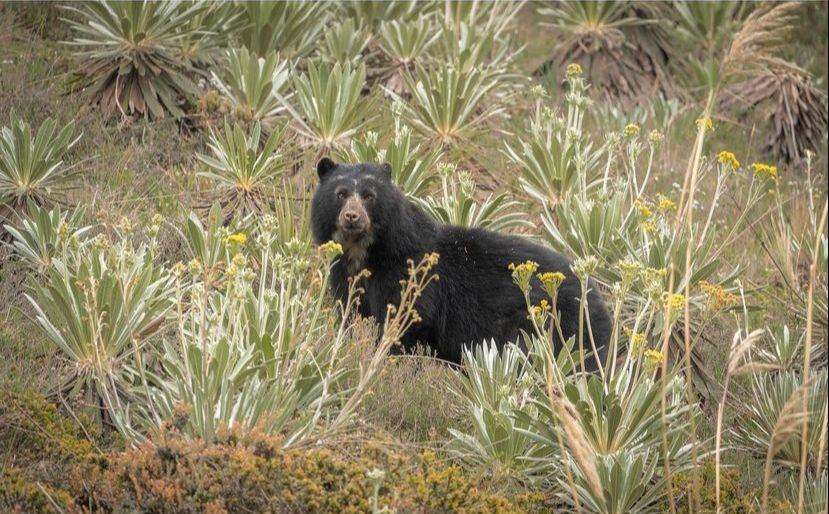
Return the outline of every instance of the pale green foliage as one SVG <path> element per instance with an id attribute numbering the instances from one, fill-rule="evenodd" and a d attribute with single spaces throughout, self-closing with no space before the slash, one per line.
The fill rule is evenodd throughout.
<path id="1" fill-rule="evenodd" d="M 464 73 L 474 70 L 479 70 L 488 78 L 498 79 L 499 86 L 506 86 L 504 79 L 508 78 L 508 70 L 516 54 L 510 52 L 509 40 L 483 27 L 463 22 L 456 26 L 451 24 L 441 26 L 439 41 L 433 49 L 433 56 L 438 62 L 447 61 Z"/>
<path id="2" fill-rule="evenodd" d="M 323 57 L 328 61 L 343 64 L 356 64 L 361 58 L 364 50 L 368 44 L 370 39 L 370 34 L 361 26 L 356 24 L 353 18 L 348 18 L 325 32 L 325 47 L 323 53 Z"/>
<path id="3" fill-rule="evenodd" d="M 87 88 L 92 102 L 100 105 L 105 113 L 126 115 L 133 114 L 156 117 L 163 117 L 167 111 L 176 117 L 182 117 L 181 96 L 196 94 L 197 88 L 189 77 L 193 63 L 199 56 L 196 52 L 203 45 L 196 40 L 213 37 L 211 33 L 190 22 L 210 7 L 209 3 L 157 2 L 142 0 L 134 2 L 88 2 L 78 7 L 68 6 L 81 20 L 68 19 L 76 37 L 69 43 L 77 48 L 76 55 L 82 65 L 79 71 L 81 86 Z"/>
<path id="4" fill-rule="evenodd" d="M 186 20 L 186 27 L 181 29 L 182 39 L 179 45 L 178 52 L 185 58 L 201 69 L 216 65 L 225 48 L 242 25 L 242 10 L 230 2 L 211 2 L 199 10 L 192 13 Z"/>
<path id="5" fill-rule="evenodd" d="M 350 330 L 353 299 L 339 309 L 323 292 L 329 269 L 326 255 L 315 252 L 309 241 L 295 239 L 285 242 L 277 216 L 265 215 L 249 225 L 245 233 L 232 233 L 215 222 L 219 214 L 213 214 L 211 223 L 201 229 L 195 219 L 188 223 L 188 239 L 196 254 L 218 256 L 217 263 L 205 267 L 196 259 L 187 266 L 178 265 L 173 268 L 176 311 L 173 318 L 177 331 L 164 337 L 163 349 L 155 353 L 161 367 L 131 391 L 140 398 L 119 428 L 132 439 L 142 440 L 147 433 L 158 432 L 170 418 L 185 434 L 211 441 L 221 426 L 283 434 L 286 446 L 338 429 L 352 420 L 354 408 L 366 393 L 366 385 L 379 370 L 379 356 L 368 367 L 353 358 L 355 339 Z"/>
<path id="6" fill-rule="evenodd" d="M 336 4 L 342 16 L 357 20 L 374 30 L 382 23 L 393 20 L 409 21 L 420 13 L 422 5 L 426 2 L 417 2 L 406 0 L 347 0 Z"/>
<path id="7" fill-rule="evenodd" d="M 214 288 L 197 273 L 177 281 L 178 303 L 184 305 L 177 319 L 179 330 L 176 338 L 164 340 L 164 351 L 159 354 L 163 374 L 153 378 L 149 388 L 149 408 L 144 407 L 145 429 L 156 430 L 183 405 L 189 414 L 183 430 L 189 435 L 211 441 L 218 427 L 239 426 L 286 434 L 286 445 L 299 440 L 316 428 L 348 389 L 341 381 L 347 370 L 338 360 L 348 356 L 341 350 L 346 341 L 342 332 L 335 338 L 328 337 L 335 324 L 327 298 L 316 289 L 303 286 L 309 265 L 310 245 L 295 240 L 286 253 L 273 253 L 268 245 L 275 227 L 274 219 L 266 216 L 252 235 L 256 245 L 265 244 L 261 250 L 262 266 L 257 279 L 244 252 L 226 257 L 223 287 Z"/>
<path id="8" fill-rule="evenodd" d="M 614 455 L 602 456 L 597 459 L 596 470 L 602 489 L 603 495 L 595 495 L 590 488 L 584 487 L 580 489 L 582 505 L 593 512 L 612 513 L 631 513 L 654 512 L 654 503 L 665 495 L 666 480 L 657 477 L 658 452 L 655 448 L 634 454 L 625 452 Z"/>
<path id="9" fill-rule="evenodd" d="M 251 52 L 263 56 L 275 51 L 284 57 L 290 59 L 305 57 L 313 52 L 322 36 L 322 31 L 326 27 L 329 14 L 327 7 L 323 2 L 290 1 L 278 2 L 248 0 L 242 3 L 244 10 L 242 18 L 243 28 L 240 34 L 241 41 Z"/>
<path id="10" fill-rule="evenodd" d="M 569 81 L 570 91 L 566 97 L 567 111 L 565 118 L 559 118 L 544 102 L 546 95 L 536 101 L 534 115 L 529 124 L 529 137 L 522 136 L 515 144 L 516 148 L 506 144 L 506 154 L 520 169 L 522 174 L 518 181 L 524 191 L 535 200 L 544 204 L 555 205 L 576 194 L 585 201 L 587 192 L 595 186 L 599 173 L 598 166 L 605 148 L 594 149 L 593 143 L 589 141 L 583 131 L 583 122 L 588 100 L 584 95 L 586 87 L 583 80 L 573 76 Z"/>
<path id="11" fill-rule="evenodd" d="M 503 471 L 519 471 L 528 466 L 527 454 L 532 451 L 534 440 L 528 433 L 528 425 L 525 418 L 514 415 L 509 406 L 501 405 L 494 407 L 475 405 L 470 408 L 473 425 L 472 433 L 468 434 L 454 429 L 448 431 L 453 436 L 452 449 L 459 454 L 462 459 L 474 464 L 499 467 Z"/>
<path id="12" fill-rule="evenodd" d="M 503 401 L 517 403 L 518 399 L 527 394 L 527 383 L 522 383 L 524 376 L 529 376 L 530 372 L 524 373 L 525 368 L 528 364 L 526 357 L 519 349 L 508 345 L 502 352 L 493 341 L 471 348 L 464 348 L 464 360 L 466 372 L 461 378 L 462 390 L 457 392 L 459 397 L 473 403 L 495 408 Z"/>
<path id="13" fill-rule="evenodd" d="M 825 513 L 829 505 L 829 475 L 825 469 L 820 472 L 815 474 L 810 471 L 807 475 L 805 480 L 804 501 L 804 512 L 810 514 L 816 514 Z M 791 474 L 784 490 L 791 505 L 797 505 L 798 499 L 797 495 L 799 487 L 798 477 Z"/>
<path id="14" fill-rule="evenodd" d="M 808 402 L 808 416 L 803 416 L 799 409 L 803 391 L 803 380 L 799 373 L 792 371 L 776 373 L 767 373 L 752 377 L 752 391 L 753 401 L 746 404 L 746 414 L 737 425 L 735 432 L 735 441 L 741 448 L 754 454 L 760 458 L 765 458 L 771 445 L 775 450 L 771 456 L 775 463 L 782 466 L 795 469 L 799 468 L 802 448 L 802 441 L 799 428 L 805 419 L 809 421 L 808 448 L 808 458 L 810 463 L 814 463 L 818 458 L 822 422 L 826 415 L 827 381 L 827 373 L 825 369 L 813 373 L 813 381 L 807 386 Z M 796 418 L 784 420 L 785 427 L 777 427 L 778 420 L 785 412 L 788 402 L 797 406 Z M 797 426 L 796 433 L 784 439 L 779 434 L 793 425 Z M 822 466 L 826 467 L 828 461 L 823 455 Z"/>
<path id="15" fill-rule="evenodd" d="M 766 329 L 768 344 L 758 349 L 758 354 L 755 359 L 776 369 L 787 371 L 794 371 L 802 368 L 803 356 L 803 347 L 805 336 L 805 331 L 799 330 L 792 331 L 788 325 L 775 325 Z"/>
<path id="16" fill-rule="evenodd" d="M 457 392 L 468 406 L 474 422 L 470 433 L 453 430 L 453 448 L 465 459 L 483 466 L 496 465 L 502 472 L 517 473 L 526 479 L 559 488 L 561 500 L 574 505 L 572 492 L 565 476 L 567 465 L 573 474 L 580 505 L 596 512 L 649 512 L 656 501 L 668 495 L 661 446 L 663 425 L 667 429 L 668 457 L 672 473 L 686 472 L 694 463 L 688 438 L 689 430 L 688 415 L 697 416 L 698 410 L 685 404 L 683 381 L 675 375 L 668 384 L 666 417 L 662 418 L 660 410 L 661 384 L 649 374 L 625 368 L 606 383 L 600 377 L 568 374 L 574 359 L 568 347 L 564 347 L 550 368 L 545 356 L 547 339 L 527 339 L 531 344 L 528 357 L 515 346 L 509 344 L 499 352 L 495 347 L 486 345 L 464 353 L 465 371 L 460 378 L 463 388 Z M 545 375 L 552 371 L 557 388 L 563 388 L 564 399 L 548 397 Z M 572 407 L 573 421 L 563 421 L 552 405 L 564 401 Z M 587 461 L 602 487 L 601 494 L 591 488 L 582 465 Z M 563 424 L 573 422 L 583 437 L 582 442 L 570 440 Z M 588 456 L 585 462 L 574 456 L 574 451 Z"/>
<path id="17" fill-rule="evenodd" d="M 145 244 L 135 246 L 127 238 L 111 242 L 101 235 L 76 249 L 55 257 L 45 274 L 45 281 L 35 287 L 34 296 L 27 296 L 34 309 L 37 322 L 49 341 L 58 349 L 70 365 L 62 389 L 71 395 L 86 394 L 89 401 L 101 401 L 108 415 L 115 416 L 128 402 L 126 395 L 131 379 L 125 366 L 134 359 L 140 360 L 149 336 L 159 330 L 172 306 L 172 279 L 165 268 L 154 264 L 152 247 Z"/>
<path id="18" fill-rule="evenodd" d="M 203 223 L 197 213 L 190 212 L 184 225 L 181 235 L 184 242 L 187 257 L 203 269 L 205 283 L 217 282 L 221 266 L 225 262 L 227 255 L 227 250 L 225 238 L 230 234 L 230 230 L 223 226 L 224 219 L 220 204 L 216 203 L 212 205 Z"/>
<path id="19" fill-rule="evenodd" d="M 74 121 L 59 129 L 56 122 L 48 117 L 34 133 L 26 121 L 12 114 L 10 125 L 0 128 L 0 204 L 8 204 L 14 209 L 23 209 L 29 200 L 42 205 L 54 200 L 67 189 L 67 182 L 71 175 L 71 168 L 65 164 L 64 159 L 67 153 L 79 140 L 81 136 L 73 137 Z"/>
<path id="20" fill-rule="evenodd" d="M 234 212 L 238 211 L 243 213 L 260 212 L 266 208 L 269 193 L 275 184 L 276 179 L 284 170 L 283 154 L 279 146 L 284 134 L 284 128 L 272 131 L 260 150 L 261 132 L 261 123 L 255 123 L 250 136 L 246 136 L 242 127 L 235 123 L 232 128 L 225 122 L 224 135 L 212 132 L 208 146 L 213 156 L 198 154 L 197 158 L 209 169 L 199 174 L 216 182 L 220 201 Z"/>
<path id="21" fill-rule="evenodd" d="M 92 227 L 82 225 L 83 210 L 79 209 L 69 212 L 57 207 L 50 210 L 31 201 L 27 206 L 29 214 L 21 218 L 19 225 L 4 225 L 5 230 L 9 232 L 14 239 L 10 246 L 29 266 L 43 273 L 51 264 L 55 257 L 67 251 L 69 247 L 78 247 L 87 233 Z"/>
<path id="22" fill-rule="evenodd" d="M 228 100 L 235 111 L 236 116 L 256 122 L 263 122 L 267 128 L 274 122 L 273 118 L 283 111 L 284 107 L 280 98 L 288 95 L 285 91 L 291 72 L 291 64 L 272 51 L 263 58 L 251 53 L 245 48 L 228 50 L 228 67 L 223 81 L 214 71 L 213 76 L 222 95 Z"/>
<path id="23" fill-rule="evenodd" d="M 364 64 L 356 66 L 335 64 L 331 66 L 323 64 L 318 65 L 310 63 L 306 72 L 293 78 L 299 110 L 289 109 L 302 135 L 310 140 L 312 145 L 328 150 L 342 146 L 359 130 L 365 126 L 367 118 L 371 117 L 371 99 L 361 95 L 365 80 L 366 72 Z"/>
<path id="24" fill-rule="evenodd" d="M 427 196 L 422 199 L 415 199 L 423 210 L 438 222 L 447 224 L 486 228 L 492 230 L 503 230 L 530 226 L 525 215 L 520 211 L 518 202 L 511 200 L 507 192 L 496 195 L 491 194 L 480 204 L 474 200 L 474 196 L 476 185 L 469 172 L 458 172 L 452 167 L 446 167 L 442 173 L 441 182 L 441 196 Z"/>
<path id="25" fill-rule="evenodd" d="M 473 349 L 464 348 L 465 373 L 459 377 L 462 388 L 455 393 L 469 409 L 473 422 L 471 434 L 456 430 L 449 430 L 453 438 L 452 447 L 463 459 L 485 466 L 495 464 L 505 470 L 510 469 L 522 470 L 532 464 L 526 457 L 531 453 L 534 443 L 533 435 L 528 430 L 531 417 L 516 415 L 523 410 L 534 412 L 529 406 L 530 390 L 533 382 L 532 371 L 527 369 L 528 364 L 525 355 L 516 347 L 510 344 L 501 350 L 492 342 L 483 344 Z"/>
<path id="26" fill-rule="evenodd" d="M 464 73 L 451 65 L 440 67 L 428 67 L 416 66 L 414 77 L 404 76 L 406 86 L 412 95 L 412 101 L 406 105 L 407 119 L 415 128 L 435 141 L 445 145 L 454 144 L 463 139 L 468 139 L 471 132 L 488 119 L 502 112 L 503 108 L 497 104 L 486 102 L 487 95 L 496 87 L 497 81 L 479 70 L 474 70 Z"/>
<path id="27" fill-rule="evenodd" d="M 388 58 L 392 60 L 396 66 L 408 66 L 418 60 L 438 38 L 440 33 L 434 30 L 434 26 L 430 19 L 425 17 L 420 17 L 415 21 L 403 22 L 396 20 L 385 22 L 381 24 L 379 45 Z"/>
<path id="28" fill-rule="evenodd" d="M 434 10 L 440 17 L 446 26 L 456 28 L 464 24 L 470 27 L 479 27 L 483 33 L 491 33 L 500 38 L 504 36 L 506 30 L 513 21 L 522 6 L 522 2 L 457 2 L 450 0 L 443 0 L 434 3 Z"/>
<path id="29" fill-rule="evenodd" d="M 83 393 L 89 403 L 102 406 L 101 416 L 131 441 L 139 442 L 171 423 L 187 435 L 211 441 L 221 426 L 283 434 L 286 446 L 326 432 L 339 430 L 354 419 L 355 410 L 378 374 L 388 343 L 368 365 L 354 358 L 353 344 L 370 344 L 351 332 L 354 290 L 345 306 L 335 306 L 323 291 L 328 279 L 330 253 L 315 251 L 308 238 L 295 239 L 307 229 L 300 224 L 284 225 L 284 212 L 242 221 L 246 232 L 236 232 L 223 226 L 220 208 L 213 207 L 205 224 L 192 214 L 182 231 L 191 261 L 168 267 L 152 262 L 156 243 L 132 245 L 132 223 L 126 219 L 112 229 L 118 238 L 113 241 L 102 235 L 75 245 L 63 244 L 45 269 L 46 281 L 36 286 L 31 301 L 40 328 L 69 364 L 62 389 L 72 397 Z M 59 216 L 45 220 L 60 223 L 64 217 Z M 286 230 L 294 230 L 291 239 L 286 241 Z"/>
<path id="30" fill-rule="evenodd" d="M 623 257 L 627 251 L 625 240 L 626 235 L 637 235 L 637 217 L 629 213 L 624 192 L 618 192 L 605 198 L 599 199 L 590 199 L 585 202 L 578 198 L 567 198 L 556 209 L 548 209 L 543 216 L 546 237 L 553 247 L 560 250 L 565 249 L 573 255 L 583 257 L 592 255 L 601 256 L 609 262 L 615 262 Z"/>
<path id="31" fill-rule="evenodd" d="M 420 197 L 424 195 L 430 186 L 437 178 L 433 171 L 443 153 L 439 149 L 425 150 L 421 144 L 413 143 L 411 130 L 396 118 L 394 137 L 386 144 L 385 148 L 380 148 L 378 134 L 374 132 L 369 132 L 364 139 L 353 139 L 349 154 L 358 162 L 390 163 L 392 172 L 392 181 L 405 193 L 411 197 Z"/>

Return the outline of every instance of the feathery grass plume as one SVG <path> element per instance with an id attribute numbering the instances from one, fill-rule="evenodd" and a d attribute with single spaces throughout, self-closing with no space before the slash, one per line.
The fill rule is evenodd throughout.
<path id="1" fill-rule="evenodd" d="M 676 31 L 680 37 L 692 51 L 700 51 L 704 58 L 717 58 L 735 33 L 739 32 L 740 26 L 746 16 L 750 12 L 751 6 L 747 3 L 723 1 L 701 2 L 681 0 L 674 3 L 674 18 L 677 22 Z"/>
<path id="2" fill-rule="evenodd" d="M 725 405 L 728 399 L 728 389 L 732 376 L 750 370 L 756 369 L 751 363 L 743 364 L 744 358 L 764 333 L 760 330 L 756 330 L 744 336 L 740 331 L 734 334 L 728 359 L 726 374 L 723 387 L 723 392 L 718 406 L 716 422 L 715 448 L 714 452 L 715 460 L 715 503 L 717 511 L 720 512 L 721 487 L 721 446 Z"/>
<path id="3" fill-rule="evenodd" d="M 749 78 L 726 88 L 719 107 L 740 112 L 752 112 L 751 116 L 760 116 L 762 122 L 772 128 L 764 144 L 764 151 L 770 152 L 783 162 L 791 162 L 798 161 L 805 157 L 807 151 L 818 151 L 826 135 L 829 116 L 825 107 L 826 99 L 825 94 L 812 84 L 812 79 L 808 72 L 788 66 L 771 66 L 766 69 L 758 70 Z"/>
<path id="4" fill-rule="evenodd" d="M 738 33 L 734 36 L 723 60 L 722 67 L 730 73 L 736 73 L 743 72 L 759 65 L 763 67 L 776 66 L 788 67 L 788 64 L 773 54 L 788 42 L 788 36 L 796 19 L 796 11 L 800 6 L 795 2 L 782 2 L 776 3 L 762 4 L 749 14 Z"/>
<path id="5" fill-rule="evenodd" d="M 757 457 L 766 457 L 774 465 L 796 470 L 800 465 L 804 445 L 807 452 L 807 467 L 812 465 L 818 460 L 817 451 L 820 447 L 821 434 L 814 430 L 808 431 L 806 441 L 802 439 L 802 423 L 807 417 L 810 427 L 820 427 L 826 408 L 827 374 L 825 369 L 812 374 L 810 382 L 804 385 L 803 378 L 797 371 L 786 371 L 751 375 L 751 402 L 746 402 L 744 411 L 734 431 L 733 441 L 737 447 Z M 802 407 L 802 393 L 807 395 L 808 403 L 806 411 Z M 762 369 L 766 366 L 757 366 Z"/>
<path id="6" fill-rule="evenodd" d="M 765 144 L 765 150 L 773 152 L 777 158 L 785 162 L 797 161 L 804 157 L 807 150 L 817 150 L 827 132 L 829 121 L 825 105 L 825 95 L 811 83 L 811 76 L 803 69 L 779 57 L 780 49 L 789 41 L 788 37 L 796 21 L 796 12 L 801 6 L 796 2 L 767 3 L 758 7 L 748 16 L 741 29 L 735 36 L 721 66 L 726 75 L 742 79 L 725 87 L 719 103 L 720 108 L 746 113 L 758 112 L 762 121 L 772 127 Z"/>
<path id="7" fill-rule="evenodd" d="M 810 384 L 804 383 L 793 390 L 783 404 L 778 414 L 768 440 L 768 445 L 765 460 L 762 499 L 762 512 L 768 512 L 768 492 L 771 481 L 772 467 L 773 460 L 779 449 L 800 433 L 802 424 L 808 419 L 809 413 L 800 410 L 802 394 L 809 389 Z"/>
<path id="8" fill-rule="evenodd" d="M 811 378 L 811 367 L 813 336 L 814 297 L 817 278 L 817 271 L 819 256 L 818 246 L 823 235 L 829 213 L 829 200 L 824 205 L 818 228 L 812 258 L 809 268 L 809 280 L 807 308 L 806 333 L 803 366 L 802 371 L 804 384 L 808 384 Z M 810 419 L 808 416 L 804 421 L 801 434 L 801 439 L 804 443 L 801 448 L 799 491 L 798 496 L 798 510 L 802 511 L 803 507 L 805 483 L 808 461 L 809 463 L 809 449 L 805 442 L 809 440 L 809 429 Z M 804 412 L 808 412 L 810 405 L 809 396 L 805 390 L 802 393 L 801 408 Z M 822 451 L 825 441 L 823 433 L 820 438 L 819 451 Z M 826 410 L 823 415 L 825 426 Z M 821 455 L 818 460 L 822 459 Z"/>

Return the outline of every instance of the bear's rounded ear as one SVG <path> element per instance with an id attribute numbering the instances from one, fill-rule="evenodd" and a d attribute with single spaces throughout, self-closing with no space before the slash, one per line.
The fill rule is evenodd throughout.
<path id="1" fill-rule="evenodd" d="M 382 178 L 390 182 L 392 177 L 392 170 L 391 166 L 387 161 L 380 166 Z"/>
<path id="2" fill-rule="evenodd" d="M 329 173 L 337 167 L 337 165 L 334 161 L 327 157 L 323 157 L 317 164 L 317 172 L 320 179 L 322 182 L 329 174 Z"/>

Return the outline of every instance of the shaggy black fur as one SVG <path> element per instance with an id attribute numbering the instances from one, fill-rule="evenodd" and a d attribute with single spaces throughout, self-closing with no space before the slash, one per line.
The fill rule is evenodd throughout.
<path id="1" fill-rule="evenodd" d="M 440 358 L 456 363 L 461 362 L 462 346 L 494 339 L 499 346 L 519 340 L 520 330 L 531 332 L 524 299 L 519 289 L 513 282 L 509 264 L 531 260 L 539 263 L 539 272 L 558 271 L 567 276 L 558 293 L 557 306 L 561 314 L 561 328 L 566 339 L 578 332 L 580 285 L 565 257 L 519 236 L 501 234 L 486 230 L 436 224 L 391 183 L 391 171 L 388 165 L 362 164 L 337 164 L 326 158 L 317 165 L 320 182 L 312 201 L 312 226 L 314 238 L 318 244 L 333 240 L 343 244 L 345 253 L 332 264 L 331 286 L 336 299 L 345 300 L 349 278 L 364 267 L 371 271 L 371 277 L 362 283 L 365 291 L 360 307 L 362 315 L 374 317 L 382 326 L 388 304 L 398 304 L 400 300 L 400 281 L 406 278 L 408 258 L 418 262 L 428 252 L 439 253 L 439 263 L 434 269 L 440 279 L 428 285 L 415 307 L 423 320 L 407 332 L 402 341 L 404 347 L 411 350 L 419 341 L 432 348 Z M 611 320 L 599 292 L 592 286 L 587 296 L 591 328 L 602 360 L 611 330 Z M 546 296 L 538 280 L 534 278 L 532 300 L 534 304 Z"/>

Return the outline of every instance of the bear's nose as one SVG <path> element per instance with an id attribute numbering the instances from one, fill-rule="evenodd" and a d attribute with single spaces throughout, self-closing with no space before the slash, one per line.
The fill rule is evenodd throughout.
<path id="1" fill-rule="evenodd" d="M 359 220 L 359 216 L 360 217 L 358 213 L 353 211 L 348 211 L 344 213 L 344 217 L 346 221 L 350 223 L 354 223 Z"/>

